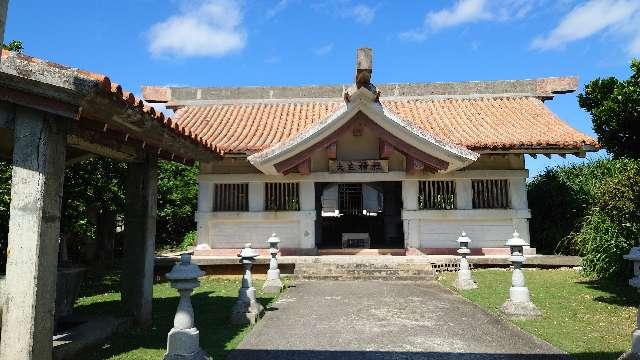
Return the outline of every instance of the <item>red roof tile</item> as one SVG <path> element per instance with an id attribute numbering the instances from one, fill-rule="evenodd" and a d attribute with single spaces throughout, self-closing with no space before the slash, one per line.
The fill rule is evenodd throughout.
<path id="1" fill-rule="evenodd" d="M 597 147 L 597 142 L 590 137 L 572 128 L 555 115 L 536 97 L 465 97 L 461 98 L 397 99 L 383 99 L 382 103 L 389 110 L 442 140 L 474 150 L 535 150 L 539 149 L 580 150 L 586 145 Z M 220 104 L 208 106 L 189 106 L 178 109 L 175 115 L 175 122 L 190 136 L 196 138 L 210 148 L 215 148 L 223 152 L 255 152 L 263 150 L 287 139 L 336 110 L 342 103 L 337 100 L 325 101 L 304 101 Z"/>

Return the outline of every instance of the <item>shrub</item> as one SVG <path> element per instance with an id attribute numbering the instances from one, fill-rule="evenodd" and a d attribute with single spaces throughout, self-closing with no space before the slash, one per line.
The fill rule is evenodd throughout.
<path id="1" fill-rule="evenodd" d="M 186 251 L 190 249 L 188 248 L 195 246 L 197 238 L 197 231 L 193 230 L 185 234 L 183 238 L 183 240 L 179 246 L 179 250 Z"/>
<path id="2" fill-rule="evenodd" d="M 583 164 L 564 166 L 548 169 L 529 183 L 529 204 L 532 212 L 531 231 L 532 244 L 544 253 L 552 252 L 582 256 L 585 274 L 592 277 L 604 277 L 616 275 L 628 267 L 621 256 L 629 251 L 640 233 L 640 163 L 636 160 L 620 159 L 616 160 L 600 159 Z"/>

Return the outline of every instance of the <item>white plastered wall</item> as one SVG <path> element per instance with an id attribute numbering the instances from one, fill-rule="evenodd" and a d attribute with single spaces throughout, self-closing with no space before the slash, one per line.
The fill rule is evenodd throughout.
<path id="1" fill-rule="evenodd" d="M 439 180 L 454 180 L 456 187 L 456 202 L 457 208 L 453 210 L 418 210 L 417 197 L 419 179 L 412 179 L 403 181 L 403 196 L 404 208 L 402 214 L 406 248 L 455 248 L 459 245 L 455 242 L 463 230 L 472 239 L 471 248 L 502 248 L 516 230 L 525 241 L 530 242 L 529 231 L 529 220 L 531 214 L 528 208 L 526 193 L 526 179 L 528 174 L 526 170 L 469 170 L 433 177 Z M 471 179 L 508 179 L 510 209 L 473 209 Z"/>
<path id="2" fill-rule="evenodd" d="M 200 178 L 199 185 L 198 213 L 196 215 L 198 226 L 198 245 L 205 244 L 214 249 L 230 249 L 241 248 L 247 243 L 251 243 L 254 248 L 268 248 L 266 240 L 275 232 L 281 240 L 280 248 L 311 249 L 315 248 L 315 190 L 312 182 L 300 182 L 300 211 L 264 211 L 264 193 L 265 181 L 257 181 L 247 176 L 242 176 L 233 182 L 223 178 L 216 180 L 214 175 L 213 178 Z M 248 183 L 249 199 L 249 211 L 243 212 L 213 212 L 213 184 L 224 183 Z"/>

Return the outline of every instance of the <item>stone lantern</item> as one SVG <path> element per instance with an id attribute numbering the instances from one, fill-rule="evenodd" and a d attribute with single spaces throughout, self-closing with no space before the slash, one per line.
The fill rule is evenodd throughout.
<path id="1" fill-rule="evenodd" d="M 529 245 L 520 237 L 518 233 L 514 231 L 512 239 L 507 240 L 506 245 L 510 247 L 510 260 L 513 266 L 512 279 L 512 285 L 509 292 L 510 296 L 508 300 L 502 306 L 502 311 L 513 318 L 520 319 L 529 319 L 538 317 L 542 314 L 530 300 L 530 294 L 528 289 L 525 285 L 525 280 L 522 265 L 525 260 L 524 253 L 524 246 Z"/>
<path id="2" fill-rule="evenodd" d="M 263 291 L 271 293 L 277 293 L 281 292 L 283 288 L 283 284 L 280 278 L 280 271 L 278 267 L 277 257 L 278 251 L 278 244 L 281 242 L 274 232 L 270 238 L 266 241 L 269 245 L 269 252 L 271 256 L 269 265 L 269 269 L 267 273 L 267 278 L 263 286 Z"/>
<path id="3" fill-rule="evenodd" d="M 167 341 L 167 351 L 163 360 L 204 360 L 211 358 L 199 347 L 199 332 L 194 323 L 194 314 L 190 296 L 193 291 L 200 283 L 197 278 L 205 274 L 197 265 L 191 263 L 191 256 L 188 254 L 182 254 L 180 260 L 166 276 L 171 282 L 171 286 L 179 291 L 180 298 L 177 310 L 174 319 L 174 325 L 168 334 Z"/>
<path id="4" fill-rule="evenodd" d="M 629 254 L 624 256 L 624 258 L 633 262 L 634 277 L 629 280 L 629 285 L 638 289 L 640 289 L 640 247 L 634 247 L 630 250 Z M 636 328 L 632 333 L 631 350 L 627 353 L 622 356 L 621 359 L 640 359 L 640 308 L 637 315 Z"/>
<path id="5" fill-rule="evenodd" d="M 473 289 L 477 288 L 477 284 L 473 281 L 467 257 L 471 252 L 469 246 L 471 240 L 463 231 L 461 235 L 457 240 L 459 247 L 457 253 L 461 256 L 458 273 L 458 277 L 454 283 L 454 287 L 461 290 L 466 290 Z"/>
<path id="6" fill-rule="evenodd" d="M 263 307 L 256 300 L 256 290 L 252 284 L 252 277 L 251 270 L 253 263 L 258 255 L 257 251 L 251 247 L 251 243 L 247 243 L 238 255 L 241 259 L 239 260 L 243 267 L 243 274 L 241 286 L 237 300 L 232 310 L 231 321 L 234 324 L 245 324 L 249 323 L 253 324 L 257 321 L 264 311 Z"/>

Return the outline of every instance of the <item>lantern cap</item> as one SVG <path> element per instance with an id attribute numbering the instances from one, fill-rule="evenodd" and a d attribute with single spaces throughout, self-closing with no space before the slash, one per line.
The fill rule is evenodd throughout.
<path id="1" fill-rule="evenodd" d="M 634 261 L 640 261 L 640 247 L 633 247 L 632 249 L 631 247 L 629 254 L 622 256 L 625 258 L 623 259 Z"/>
<path id="2" fill-rule="evenodd" d="M 507 240 L 506 242 L 506 246 L 525 246 L 529 245 L 524 239 L 520 238 L 520 237 L 517 231 L 513 233 L 513 237 Z"/>
<path id="3" fill-rule="evenodd" d="M 169 280 L 184 280 L 195 279 L 205 274 L 197 265 L 191 263 L 191 254 L 186 254 L 181 254 L 180 261 L 174 265 L 172 269 L 166 276 Z"/>
<path id="4" fill-rule="evenodd" d="M 251 243 L 246 243 L 245 246 L 238 255 L 238 257 L 245 258 L 254 258 L 258 256 L 258 252 L 255 249 L 251 248 Z"/>
<path id="5" fill-rule="evenodd" d="M 471 241 L 471 240 L 464 231 L 461 234 L 461 235 L 457 240 L 458 243 L 470 243 Z"/>
<path id="6" fill-rule="evenodd" d="M 272 244 L 276 244 L 280 243 L 280 239 L 277 237 L 276 233 L 274 233 L 271 235 L 272 236 L 268 238 L 267 243 Z"/>

